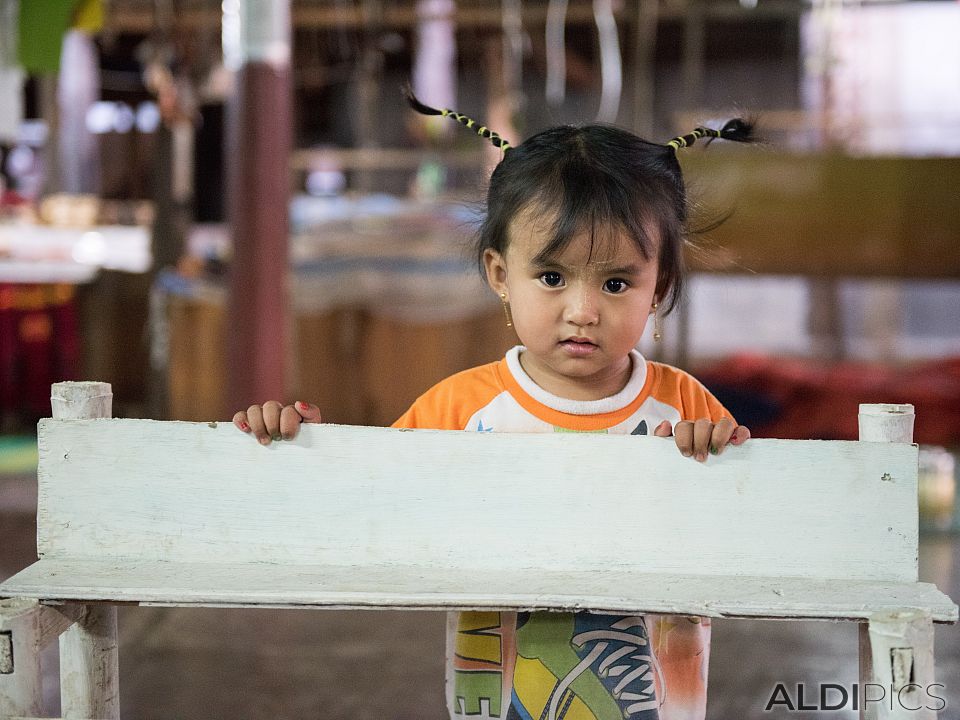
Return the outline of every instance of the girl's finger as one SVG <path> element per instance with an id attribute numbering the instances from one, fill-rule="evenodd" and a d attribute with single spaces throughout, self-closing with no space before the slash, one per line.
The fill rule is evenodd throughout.
<path id="1" fill-rule="evenodd" d="M 670 421 L 664 420 L 655 428 L 654 432 L 654 436 L 661 437 L 669 437 L 673 434 L 672 427 Z"/>
<path id="2" fill-rule="evenodd" d="M 247 420 L 247 414 L 243 411 L 238 411 L 233 417 L 232 422 L 237 428 L 246 433 L 252 432 Z"/>
<path id="3" fill-rule="evenodd" d="M 693 452 L 696 460 L 702 462 L 706 460 L 709 450 L 714 424 L 708 419 L 700 419 L 694 422 L 693 431 Z"/>
<path id="4" fill-rule="evenodd" d="M 246 412 L 247 418 L 251 431 L 260 443 L 265 445 L 269 445 L 271 440 L 270 434 L 268 433 L 264 423 L 262 408 L 258 405 L 251 405 Z"/>
<path id="5" fill-rule="evenodd" d="M 732 445 L 740 445 L 742 444 L 752 437 L 751 433 L 746 426 L 737 426 L 732 433 L 729 443 Z"/>
<path id="6" fill-rule="evenodd" d="M 302 401 L 298 401 L 292 406 L 304 422 L 311 423 L 321 423 L 321 416 L 319 408 L 316 406 Z"/>
<path id="7" fill-rule="evenodd" d="M 676 444 L 682 455 L 689 458 L 693 453 L 694 427 L 693 423 L 689 421 L 681 421 L 674 426 L 673 431 Z"/>
<path id="8" fill-rule="evenodd" d="M 302 419 L 300 415 L 293 405 L 289 405 L 282 408 L 279 420 L 279 428 L 282 439 L 286 440 L 290 440 L 297 436 Z"/>
<path id="9" fill-rule="evenodd" d="M 283 407 L 278 401 L 272 400 L 264 403 L 262 407 L 263 418 L 266 431 L 271 437 L 271 439 L 277 441 L 281 439 L 280 428 L 280 415 Z"/>
<path id="10" fill-rule="evenodd" d="M 714 425 L 709 448 L 710 453 L 716 455 L 720 454 L 728 443 L 736 427 L 730 418 L 723 418 Z"/>

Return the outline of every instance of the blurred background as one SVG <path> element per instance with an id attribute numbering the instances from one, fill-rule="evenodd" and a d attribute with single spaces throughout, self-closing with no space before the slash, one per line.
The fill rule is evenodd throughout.
<path id="1" fill-rule="evenodd" d="M 743 113 L 758 118 L 763 147 L 698 146 L 680 155 L 694 202 L 694 228 L 722 224 L 690 238 L 687 301 L 665 322 L 663 342 L 644 337 L 641 352 L 693 371 L 759 437 L 856 439 L 858 402 L 913 402 L 921 454 L 921 578 L 960 598 L 960 503 L 955 501 L 960 414 L 960 3 L 826 0 L 260 0 L 0 0 L 0 580 L 35 559 L 36 420 L 49 414 L 49 383 L 72 378 L 111 382 L 116 416 L 208 421 L 269 398 L 315 401 L 329 422 L 387 425 L 431 384 L 459 370 L 498 358 L 516 341 L 468 251 L 497 151 L 447 119 L 418 117 L 405 107 L 399 88 L 408 80 L 424 102 L 468 113 L 515 144 L 546 126 L 570 122 L 610 121 L 657 141 Z M 123 608 L 121 614 L 122 706 L 129 717 L 442 717 L 443 619 L 440 615 L 202 611 Z M 856 629 L 828 623 L 716 622 L 709 717 L 760 717 L 776 683 L 856 681 Z M 938 671 L 950 704 L 940 717 L 960 718 L 960 638 L 953 628 L 937 628 Z M 46 704 L 58 710 L 54 653 Z"/>

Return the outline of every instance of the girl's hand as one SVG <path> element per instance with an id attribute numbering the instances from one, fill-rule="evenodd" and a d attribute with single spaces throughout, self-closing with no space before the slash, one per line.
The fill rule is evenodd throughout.
<path id="1" fill-rule="evenodd" d="M 243 432 L 253 434 L 262 445 L 269 445 L 271 441 L 288 440 L 292 439 L 297 435 L 301 422 L 320 423 L 322 418 L 318 407 L 301 401 L 283 407 L 279 401 L 269 401 L 261 405 L 252 405 L 245 411 L 238 411 L 233 418 L 233 424 Z"/>
<path id="2" fill-rule="evenodd" d="M 728 418 L 723 418 L 715 424 L 710 419 L 702 419 L 695 421 L 682 421 L 671 427 L 670 421 L 663 421 L 654 431 L 654 435 L 660 437 L 674 436 L 678 448 L 685 457 L 693 456 L 698 462 L 704 462 L 709 454 L 719 455 L 727 445 L 741 445 L 751 437 L 749 429 L 744 426 L 738 426 Z"/>

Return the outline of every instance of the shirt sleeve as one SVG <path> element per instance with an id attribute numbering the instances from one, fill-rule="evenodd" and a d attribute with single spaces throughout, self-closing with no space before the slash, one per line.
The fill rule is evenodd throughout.
<path id="1" fill-rule="evenodd" d="M 700 419 L 708 419 L 715 423 L 725 417 L 735 421 L 734 417 L 699 380 L 688 373 L 668 365 L 657 363 L 648 363 L 649 371 L 656 374 L 653 393 L 655 398 L 676 408 L 682 420 L 693 421 Z"/>
<path id="2" fill-rule="evenodd" d="M 440 429 L 463 429 L 457 426 L 457 408 L 452 401 L 455 394 L 453 386 L 456 382 L 456 375 L 442 381 L 428 390 L 417 399 L 404 414 L 393 423 L 390 427 L 399 428 Z"/>
<path id="3" fill-rule="evenodd" d="M 421 413 L 419 404 L 420 398 L 409 407 L 405 413 L 392 423 L 391 428 L 418 428 L 429 427 L 422 424 Z"/>
<path id="4" fill-rule="evenodd" d="M 697 380 L 688 374 L 687 377 L 692 386 L 685 393 L 685 401 L 681 413 L 685 420 L 695 420 L 707 418 L 715 423 L 725 417 L 735 421 L 733 416 L 716 398 L 710 391 Z"/>
<path id="5" fill-rule="evenodd" d="M 404 414 L 393 423 L 390 427 L 447 430 L 463 430 L 467 422 L 474 412 L 488 403 L 504 389 L 498 379 L 497 362 L 485 365 L 460 372 L 441 381 L 418 398 Z"/>

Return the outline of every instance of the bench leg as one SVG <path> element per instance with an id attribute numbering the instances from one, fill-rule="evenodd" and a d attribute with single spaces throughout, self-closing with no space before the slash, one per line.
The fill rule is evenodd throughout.
<path id="1" fill-rule="evenodd" d="M 19 716 L 39 717 L 42 713 L 41 677 L 39 654 L 39 620 L 40 608 L 37 600 L 13 599 L 0 599 L 0 717 Z"/>
<path id="2" fill-rule="evenodd" d="M 937 710 L 945 708 L 943 686 L 935 684 L 934 671 L 933 625 L 930 614 L 915 609 L 875 614 L 867 623 L 860 623 L 860 670 L 859 699 L 861 720 L 936 720 Z"/>
<path id="3" fill-rule="evenodd" d="M 60 636 L 60 665 L 62 717 L 66 719 L 77 718 L 96 718 L 106 720 L 119 720 L 118 648 L 117 637 L 117 611 L 115 606 L 105 605 L 85 605 L 76 624 Z"/>

